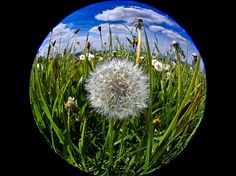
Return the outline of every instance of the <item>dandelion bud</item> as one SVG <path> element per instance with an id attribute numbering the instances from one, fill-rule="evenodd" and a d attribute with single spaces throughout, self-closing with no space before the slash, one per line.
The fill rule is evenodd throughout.
<path id="1" fill-rule="evenodd" d="M 195 65 L 197 61 L 197 54 L 196 53 L 192 53 L 193 61 L 192 59 L 192 64 Z"/>
<path id="2" fill-rule="evenodd" d="M 113 57 L 116 57 L 116 53 L 117 55 L 116 51 L 111 52 L 113 53 Z"/>
<path id="3" fill-rule="evenodd" d="M 98 29 L 100 33 L 101 31 L 101 26 L 98 26 Z"/>
<path id="4" fill-rule="evenodd" d="M 173 48 L 178 48 L 179 47 L 179 43 L 177 41 L 173 40 L 171 44 L 171 46 L 175 47 Z"/>
<path id="5" fill-rule="evenodd" d="M 88 51 L 90 50 L 91 45 L 90 41 L 89 43 L 88 41 L 86 46 Z"/>

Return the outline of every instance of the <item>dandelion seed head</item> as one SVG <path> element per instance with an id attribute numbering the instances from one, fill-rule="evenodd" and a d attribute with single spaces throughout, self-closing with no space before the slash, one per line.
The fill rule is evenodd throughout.
<path id="1" fill-rule="evenodd" d="M 170 69 L 170 65 L 166 64 L 163 64 L 163 69 L 167 71 Z"/>
<path id="2" fill-rule="evenodd" d="M 93 54 L 89 53 L 86 54 L 86 55 L 89 61 L 92 61 L 90 60 L 94 59 L 95 56 Z M 79 58 L 81 60 L 85 60 L 85 55 L 80 55 Z"/>
<path id="3" fill-rule="evenodd" d="M 88 97 L 92 107 L 100 114 L 104 115 L 108 118 L 117 118 L 122 119 L 130 117 L 134 117 L 141 113 L 143 109 L 148 106 L 149 92 L 149 88 L 148 77 L 144 73 L 140 67 L 134 63 L 125 59 L 121 59 L 113 58 L 105 61 L 97 65 L 94 70 L 90 73 L 85 85 L 85 89 L 86 89 L 88 93 Z"/>
<path id="4" fill-rule="evenodd" d="M 154 68 L 158 71 L 162 71 L 163 69 L 163 64 L 161 62 L 157 61 L 156 61 L 154 65 Z"/>
<path id="5" fill-rule="evenodd" d="M 153 67 L 154 65 L 157 61 L 156 59 L 152 59 L 152 63 Z"/>
<path id="6" fill-rule="evenodd" d="M 85 55 L 80 55 L 79 58 L 80 60 L 84 60 L 85 59 Z"/>

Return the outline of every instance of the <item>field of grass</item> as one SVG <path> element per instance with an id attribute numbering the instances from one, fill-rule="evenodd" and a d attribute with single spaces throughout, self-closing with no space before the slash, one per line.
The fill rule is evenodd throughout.
<path id="1" fill-rule="evenodd" d="M 205 75 L 200 68 L 200 54 L 194 66 L 181 62 L 182 58 L 181 54 L 176 50 L 172 55 L 169 52 L 160 54 L 154 57 L 150 50 L 148 38 L 144 34 L 143 41 L 142 54 L 143 58 L 137 63 L 137 53 L 135 49 L 125 47 L 125 43 L 112 41 L 115 39 L 110 37 L 109 48 L 103 52 L 90 51 L 88 46 L 84 46 L 84 53 L 94 52 L 95 57 L 90 60 L 86 56 L 84 60 L 80 60 L 73 52 L 73 46 L 66 49 L 64 53 L 57 53 L 45 56 L 36 57 L 32 67 L 30 82 L 30 101 L 35 121 L 39 129 L 52 149 L 70 164 L 86 172 L 96 175 L 143 175 L 151 172 L 159 168 L 170 161 L 182 151 L 194 134 L 203 116 L 205 106 L 206 92 L 206 80 Z M 86 91 L 84 86 L 90 71 L 94 69 L 97 64 L 106 60 L 114 55 L 114 49 L 118 59 L 127 59 L 139 65 L 149 77 L 150 88 L 149 105 L 145 110 L 136 117 L 121 120 L 117 119 L 110 120 L 95 111 L 88 100 Z M 157 71 L 152 64 L 153 58 L 171 67 L 167 70 Z M 74 110 L 69 110 L 65 107 L 68 97 L 74 97 Z M 177 64 L 173 64 L 173 58 L 177 58 Z M 87 45 L 89 40 L 89 35 L 87 39 Z M 156 49 L 158 52 L 158 47 L 156 43 Z M 112 36 L 112 30 L 109 35 Z M 52 44 L 50 50 L 54 47 Z M 42 63 L 38 64 L 41 59 Z"/>

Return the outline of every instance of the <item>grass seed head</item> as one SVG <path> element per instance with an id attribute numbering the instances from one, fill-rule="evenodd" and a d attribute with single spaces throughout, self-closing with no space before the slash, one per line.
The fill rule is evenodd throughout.
<path id="1" fill-rule="evenodd" d="M 78 110 L 77 99 L 76 101 L 74 97 L 68 97 L 67 101 L 64 105 L 67 112 L 69 112 L 76 113 Z"/>

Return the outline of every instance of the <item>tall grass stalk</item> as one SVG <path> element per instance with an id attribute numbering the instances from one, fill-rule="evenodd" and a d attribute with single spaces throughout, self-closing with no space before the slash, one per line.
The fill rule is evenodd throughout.
<path id="1" fill-rule="evenodd" d="M 145 28 L 144 29 L 145 39 L 146 43 L 147 53 L 147 63 L 149 78 L 150 92 L 149 101 L 149 105 L 147 117 L 146 124 L 147 124 L 146 127 L 148 141 L 147 142 L 147 147 L 145 160 L 144 169 L 144 173 L 146 173 L 149 165 L 149 162 L 151 154 L 152 149 L 153 135 L 152 115 L 153 93 L 153 74 L 152 65 L 152 61 L 149 44 Z"/>

